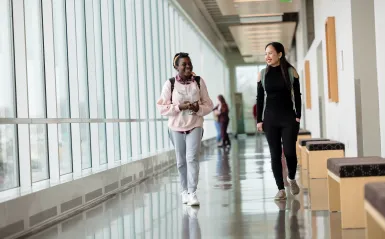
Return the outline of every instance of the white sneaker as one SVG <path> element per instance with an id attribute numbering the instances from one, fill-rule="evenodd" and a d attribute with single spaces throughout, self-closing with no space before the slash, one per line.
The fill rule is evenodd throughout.
<path id="1" fill-rule="evenodd" d="M 300 190 L 300 189 L 295 179 L 293 180 L 289 179 L 289 177 L 287 177 L 287 181 L 289 182 L 290 187 L 290 191 L 292 195 L 296 195 L 299 194 Z"/>
<path id="2" fill-rule="evenodd" d="M 200 204 L 200 202 L 199 202 L 195 191 L 194 193 L 189 194 L 188 201 L 187 205 L 190 206 L 199 206 Z"/>
<path id="3" fill-rule="evenodd" d="M 275 200 L 279 201 L 282 200 L 286 200 L 286 195 L 285 190 L 279 190 L 275 197 Z"/>
<path id="4" fill-rule="evenodd" d="M 197 219 L 197 215 L 199 211 L 199 207 L 188 207 L 188 214 L 191 219 Z"/>
<path id="5" fill-rule="evenodd" d="M 189 203 L 188 202 L 189 197 L 188 199 L 188 197 L 189 195 L 187 191 L 183 191 L 181 194 L 182 199 L 182 203 L 185 204 Z"/>

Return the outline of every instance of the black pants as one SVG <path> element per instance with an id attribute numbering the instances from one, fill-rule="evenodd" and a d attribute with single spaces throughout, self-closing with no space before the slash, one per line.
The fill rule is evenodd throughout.
<path id="1" fill-rule="evenodd" d="M 222 139 L 223 145 L 230 145 L 231 143 L 228 135 L 227 130 L 229 123 L 229 118 L 227 117 L 228 118 L 220 119 L 219 123 L 220 122 L 221 135 Z"/>
<path id="2" fill-rule="evenodd" d="M 289 119 L 282 120 L 282 118 L 275 117 L 273 118 L 264 120 L 263 127 L 270 149 L 272 169 L 275 179 L 277 186 L 279 190 L 284 189 L 284 182 L 282 172 L 282 164 L 281 160 L 282 150 L 282 142 L 283 144 L 283 148 L 286 159 L 288 170 L 288 175 L 290 179 L 295 179 L 297 164 L 296 145 L 297 137 L 299 129 L 299 123 L 294 119 L 296 118 L 289 117 Z"/>

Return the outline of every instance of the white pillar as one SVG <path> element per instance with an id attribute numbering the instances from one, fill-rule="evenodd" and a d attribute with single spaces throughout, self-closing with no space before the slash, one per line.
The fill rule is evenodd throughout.
<path id="1" fill-rule="evenodd" d="M 385 59 L 382 53 L 385 52 L 385 44 L 384 46 L 385 38 L 385 31 L 384 33 L 385 25 L 385 13 L 384 15 L 385 7 L 385 1 L 381 0 L 374 0 L 375 22 L 376 47 L 377 57 L 377 77 L 378 81 L 379 107 L 379 111 L 381 134 L 381 156 L 385 158 L 385 79 Z"/>

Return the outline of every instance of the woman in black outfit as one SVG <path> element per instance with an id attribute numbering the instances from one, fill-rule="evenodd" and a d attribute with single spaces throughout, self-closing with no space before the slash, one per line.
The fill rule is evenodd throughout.
<path id="1" fill-rule="evenodd" d="M 298 74 L 292 65 L 286 61 L 283 44 L 276 42 L 272 42 L 267 45 L 265 49 L 265 59 L 267 63 L 267 67 L 260 72 L 258 76 L 258 85 L 257 108 L 265 110 L 259 110 L 257 116 L 257 127 L 258 131 L 264 130 L 270 149 L 272 169 L 275 179 L 279 191 L 275 197 L 276 200 L 285 200 L 286 196 L 282 171 L 281 155 L 282 153 L 282 142 L 288 169 L 288 181 L 290 185 L 290 190 L 293 195 L 297 195 L 300 190 L 295 178 L 297 166 L 296 146 L 295 146 L 299 129 L 299 124 L 301 116 L 301 98 L 299 78 Z"/>
<path id="2" fill-rule="evenodd" d="M 219 95 L 218 98 L 219 103 L 214 109 L 214 113 L 218 116 L 218 120 L 220 124 L 222 143 L 217 146 L 221 147 L 225 147 L 223 146 L 229 147 L 231 144 L 227 131 L 228 126 L 229 122 L 229 109 L 227 104 L 223 96 L 224 95 Z"/>

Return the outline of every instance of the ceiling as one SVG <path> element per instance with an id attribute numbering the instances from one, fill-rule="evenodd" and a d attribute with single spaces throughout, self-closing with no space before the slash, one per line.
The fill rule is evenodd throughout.
<path id="1" fill-rule="evenodd" d="M 281 0 L 194 0 L 202 2 L 199 4 L 204 7 L 204 11 L 208 12 L 215 25 L 213 27 L 217 28 L 222 35 L 227 45 L 230 50 L 238 50 L 246 62 L 264 62 L 264 48 L 267 43 L 273 41 L 280 41 L 285 47 L 288 54 L 295 38 L 295 32 L 298 20 L 298 14 L 300 7 L 300 0 L 293 0 L 287 3 L 282 3 Z"/>

